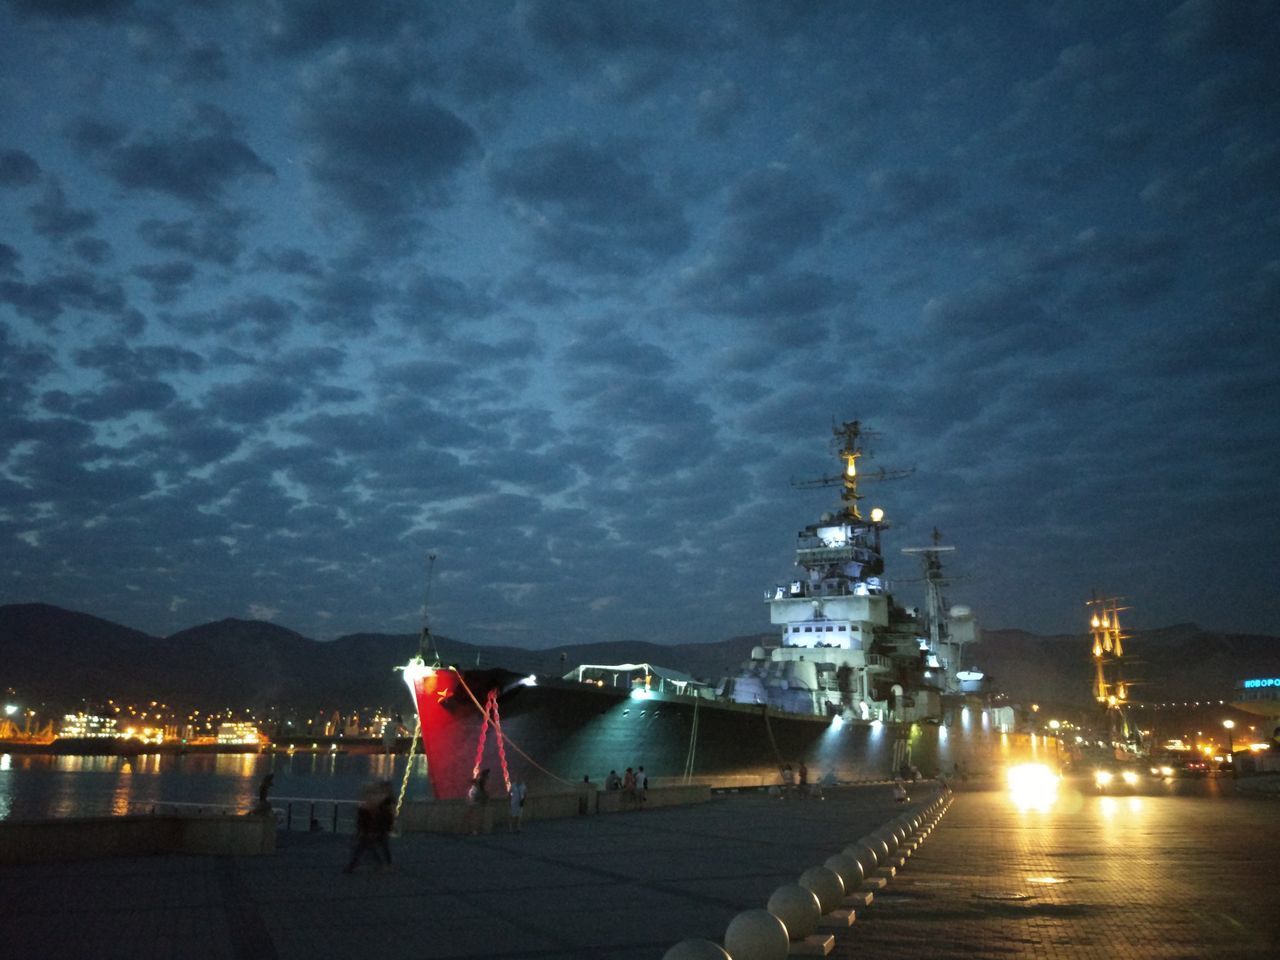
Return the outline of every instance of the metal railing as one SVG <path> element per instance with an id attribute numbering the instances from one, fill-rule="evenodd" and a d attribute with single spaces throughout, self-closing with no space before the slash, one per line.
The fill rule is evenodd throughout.
<path id="1" fill-rule="evenodd" d="M 356 828 L 356 814 L 360 801 L 299 797 L 271 797 L 270 801 L 274 810 L 279 828 L 286 831 L 299 830 L 315 832 L 326 830 L 334 833 L 345 832 L 354 833 Z"/>
<path id="2" fill-rule="evenodd" d="M 269 801 L 279 829 L 286 830 L 342 832 L 355 832 L 358 801 L 303 797 L 270 797 Z M 205 816 L 235 816 L 250 813 L 254 807 L 241 805 L 161 801 L 130 801 L 127 812 L 134 814 L 160 816 L 171 815 L 192 817 Z"/>
<path id="3" fill-rule="evenodd" d="M 211 816 L 230 816 L 245 813 L 243 807 L 235 805 L 163 801 L 129 801 L 127 811 L 131 814 L 154 815 Z"/>

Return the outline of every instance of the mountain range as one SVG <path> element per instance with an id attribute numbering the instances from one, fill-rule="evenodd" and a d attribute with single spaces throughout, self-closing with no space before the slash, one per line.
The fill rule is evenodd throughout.
<path id="1" fill-rule="evenodd" d="M 408 703 L 397 667 L 418 651 L 418 636 L 362 633 L 321 642 L 266 621 L 227 619 L 192 627 L 167 637 L 157 637 L 87 614 L 39 603 L 0 605 L 0 686 L 25 701 L 69 707 L 82 702 L 157 700 L 207 709 L 259 707 L 277 703 L 301 709 L 349 709 Z M 1237 682 L 1248 676 L 1280 676 L 1280 637 L 1208 632 L 1191 623 L 1135 633 L 1126 647 L 1133 662 L 1133 698 L 1148 701 L 1230 699 Z M 520 672 L 562 675 L 580 663 L 654 663 L 712 681 L 735 671 L 754 646 L 777 641 L 773 633 L 735 637 L 708 643 L 670 645 L 642 642 L 606 642 L 539 650 L 471 644 L 439 635 L 435 640 L 442 660 L 461 665 L 498 665 Z M 986 630 L 969 659 L 1016 701 L 1088 706 L 1090 698 L 1091 660 L 1088 635 L 1040 636 L 1017 630 Z"/>

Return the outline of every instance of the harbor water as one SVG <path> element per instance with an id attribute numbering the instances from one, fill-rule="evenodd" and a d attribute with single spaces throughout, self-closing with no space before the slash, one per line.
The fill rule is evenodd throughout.
<path id="1" fill-rule="evenodd" d="M 272 797 L 356 801 L 363 786 L 372 780 L 391 780 L 398 792 L 404 777 L 407 757 L 378 754 L 308 753 L 161 753 L 132 756 L 89 756 L 0 753 L 0 820 L 122 815 L 143 810 L 154 804 L 202 804 L 248 810 L 256 803 L 260 782 L 269 773 L 273 775 Z M 415 758 L 406 796 L 410 799 L 425 799 L 427 788 L 425 765 L 420 755 Z"/>

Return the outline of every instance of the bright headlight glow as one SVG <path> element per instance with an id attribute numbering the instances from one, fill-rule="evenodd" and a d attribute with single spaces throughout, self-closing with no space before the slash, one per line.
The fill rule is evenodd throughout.
<path id="1" fill-rule="evenodd" d="M 1113 779 L 1113 775 L 1110 771 L 1104 770 L 1096 770 L 1094 775 L 1095 783 L 1099 786 L 1105 786 L 1111 783 Z"/>
<path id="2" fill-rule="evenodd" d="M 1171 766 L 1161 766 L 1159 769 L 1160 775 L 1168 777 L 1173 775 L 1175 771 Z"/>
<path id="3" fill-rule="evenodd" d="M 1010 767 L 1006 775 L 1012 801 L 1020 809 L 1048 810 L 1056 798 L 1059 780 L 1058 775 L 1045 764 L 1024 764 Z"/>
<path id="4" fill-rule="evenodd" d="M 1138 782 L 1138 776 L 1136 772 L 1128 770 L 1125 770 L 1122 775 L 1124 782 L 1129 785 L 1136 785 Z"/>

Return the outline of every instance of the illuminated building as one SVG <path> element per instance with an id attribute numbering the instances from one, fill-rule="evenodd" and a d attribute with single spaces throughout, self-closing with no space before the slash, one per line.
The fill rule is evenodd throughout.
<path id="1" fill-rule="evenodd" d="M 81 713 L 65 715 L 59 727 L 59 738 L 114 738 L 123 736 L 123 733 L 117 730 L 115 718 L 109 718 L 81 712 Z"/>
<path id="2" fill-rule="evenodd" d="M 255 724 L 247 722 L 225 722 L 219 724 L 216 736 L 216 742 L 220 745 L 255 745 L 261 743 L 263 739 Z"/>

